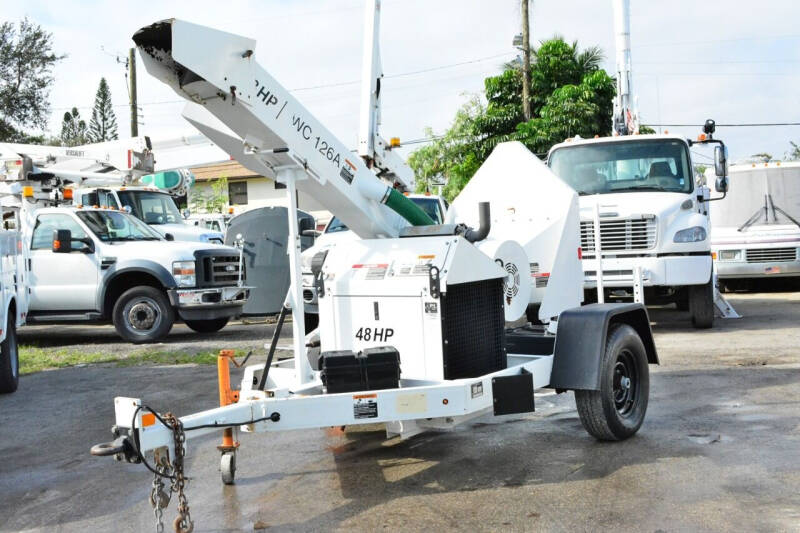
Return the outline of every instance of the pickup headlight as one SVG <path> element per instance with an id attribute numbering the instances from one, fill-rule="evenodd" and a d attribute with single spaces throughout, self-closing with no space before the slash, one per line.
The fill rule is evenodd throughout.
<path id="1" fill-rule="evenodd" d="M 741 250 L 720 250 L 717 255 L 719 261 L 736 261 L 740 260 L 741 254 Z"/>
<path id="2" fill-rule="evenodd" d="M 695 226 L 676 232 L 673 241 L 676 243 L 686 243 L 702 241 L 706 239 L 707 235 L 705 228 L 699 226 Z"/>
<path id="3" fill-rule="evenodd" d="M 195 265 L 195 261 L 180 261 L 178 262 L 173 262 L 173 275 L 176 281 L 177 287 L 194 287 L 196 284 Z"/>

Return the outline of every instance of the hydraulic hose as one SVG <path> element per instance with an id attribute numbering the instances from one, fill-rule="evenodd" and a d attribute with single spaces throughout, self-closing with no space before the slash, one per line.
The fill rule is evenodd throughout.
<path id="1" fill-rule="evenodd" d="M 474 243 L 485 239 L 489 234 L 491 227 L 490 204 L 489 202 L 479 202 L 479 227 L 477 230 L 470 228 L 465 232 L 464 237 L 469 242 Z"/>
<path id="2" fill-rule="evenodd" d="M 383 202 L 386 206 L 396 212 L 406 220 L 413 226 L 417 226 L 434 225 L 435 223 L 420 207 L 401 193 L 392 188 L 388 188 L 388 194 Z"/>

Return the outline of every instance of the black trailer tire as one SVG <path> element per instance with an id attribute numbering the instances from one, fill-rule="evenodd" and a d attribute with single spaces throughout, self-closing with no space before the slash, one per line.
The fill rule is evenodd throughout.
<path id="1" fill-rule="evenodd" d="M 714 319 L 713 281 L 709 281 L 707 284 L 688 287 L 689 295 L 689 309 L 693 326 L 698 329 L 707 329 L 712 327 Z"/>
<path id="2" fill-rule="evenodd" d="M 222 317 L 222 318 L 203 320 L 184 320 L 185 324 L 191 329 L 199 333 L 211 333 L 219 331 L 226 326 L 229 320 L 229 317 Z"/>
<path id="3" fill-rule="evenodd" d="M 604 441 L 617 441 L 627 439 L 636 433 L 643 423 L 647 409 L 649 394 L 649 376 L 648 361 L 644 344 L 635 330 L 627 324 L 617 324 L 610 327 L 601 364 L 600 390 L 575 390 L 575 398 L 581 422 L 586 431 L 597 439 Z"/>
<path id="4" fill-rule="evenodd" d="M 125 291 L 118 299 L 114 306 L 112 316 L 113 323 L 118 334 L 125 340 L 134 344 L 155 342 L 164 338 L 172 328 L 175 320 L 175 314 L 165 293 L 160 289 L 149 286 L 138 286 Z"/>
<path id="5" fill-rule="evenodd" d="M 319 323 L 319 315 L 316 313 L 308 313 L 304 313 L 304 318 L 305 334 L 307 335 L 318 327 Z"/>
<path id="6" fill-rule="evenodd" d="M 19 381 L 19 359 L 15 320 L 14 316 L 9 316 L 7 323 L 6 338 L 0 345 L 0 393 L 12 393 L 17 390 Z"/>

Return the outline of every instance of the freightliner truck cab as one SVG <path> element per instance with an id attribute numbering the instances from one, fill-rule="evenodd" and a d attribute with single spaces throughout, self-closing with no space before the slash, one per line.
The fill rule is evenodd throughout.
<path id="1" fill-rule="evenodd" d="M 711 198 L 707 187 L 695 182 L 690 148 L 691 144 L 713 142 L 718 144 L 715 154 L 718 192 L 727 192 L 726 150 L 722 142 L 710 138 L 714 128 L 711 122 L 707 138 L 703 134 L 696 142 L 674 135 L 640 135 L 571 140 L 551 147 L 547 163 L 555 173 L 578 192 L 581 212 L 581 247 L 585 280 L 586 300 L 592 300 L 597 279 L 594 227 L 596 205 L 599 211 L 603 285 L 609 297 L 630 296 L 635 267 L 640 267 L 646 302 L 655 304 L 674 302 L 680 310 L 689 310 L 694 327 L 707 329 L 713 325 L 714 301 L 708 208 Z"/>

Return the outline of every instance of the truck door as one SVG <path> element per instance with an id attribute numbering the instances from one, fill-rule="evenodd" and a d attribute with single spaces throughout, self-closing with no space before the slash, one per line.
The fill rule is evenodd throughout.
<path id="1" fill-rule="evenodd" d="M 33 232 L 30 251 L 30 282 L 31 292 L 30 307 L 31 311 L 60 311 L 75 310 L 88 311 L 97 309 L 97 289 L 99 270 L 96 253 L 87 253 L 77 250 L 81 243 L 73 243 L 73 250 L 69 253 L 52 253 L 52 244 L 54 229 L 69 229 L 73 238 L 84 238 L 89 236 L 87 232 L 72 215 L 61 213 L 51 213 L 38 216 Z"/>

